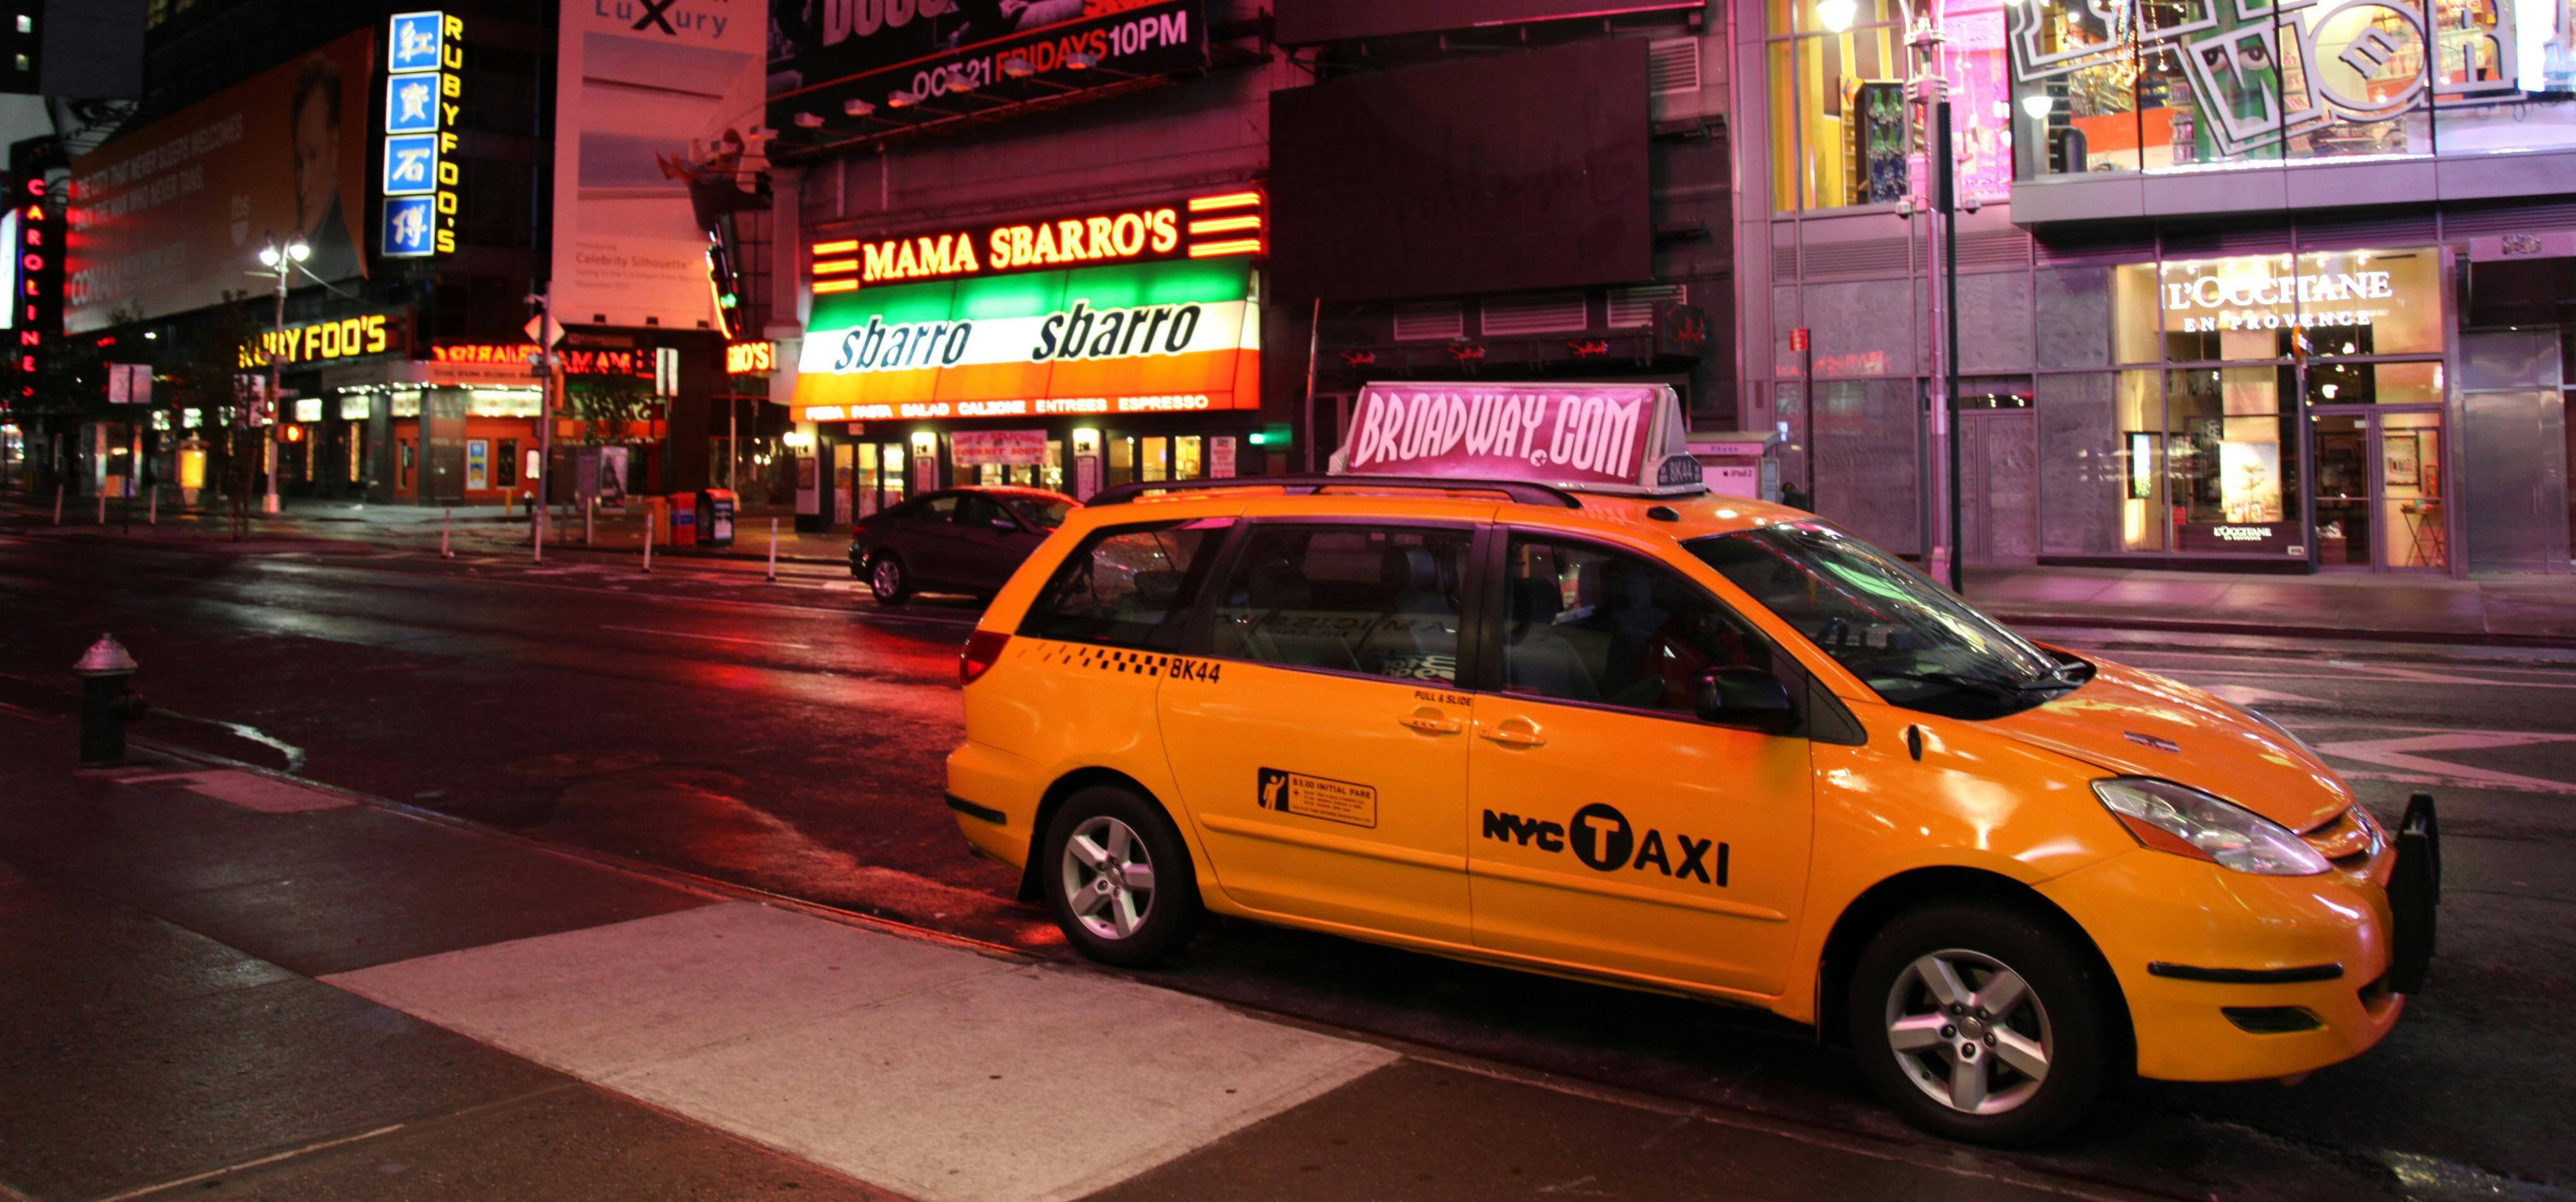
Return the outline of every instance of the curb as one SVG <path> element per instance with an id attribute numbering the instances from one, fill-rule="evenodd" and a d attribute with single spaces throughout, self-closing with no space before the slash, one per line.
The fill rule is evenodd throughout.
<path id="1" fill-rule="evenodd" d="M 2388 630 L 2367 628 L 2292 625 L 2227 621 L 2144 618 L 2122 615 L 2037 614 L 1989 610 L 1988 615 L 2010 626 L 2072 627 L 2138 631 L 2157 631 L 2286 638 L 2310 638 L 2357 642 L 2386 642 L 2576 650 L 2576 637 L 2502 632 Z"/>

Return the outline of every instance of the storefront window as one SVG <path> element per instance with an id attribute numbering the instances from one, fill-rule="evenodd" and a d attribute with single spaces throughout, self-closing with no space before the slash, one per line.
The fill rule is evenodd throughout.
<path id="1" fill-rule="evenodd" d="M 1169 439 L 1162 437 L 1148 437 L 1141 440 L 1140 462 L 1141 479 L 1152 483 L 1169 479 L 1167 452 Z"/>
<path id="2" fill-rule="evenodd" d="M 2008 43 L 2017 134 L 2024 145 L 2015 167 L 2023 180 L 2111 171 L 2186 171 L 2300 160 L 2469 154 L 2576 147 L 2576 37 L 2571 37 L 2571 0 L 2291 0 L 2282 4 L 2159 0 L 2138 6 L 2111 0 L 2034 0 L 2026 14 L 2015 7 Z"/>
<path id="3" fill-rule="evenodd" d="M 2234 552 L 2269 550 L 2278 553 L 2302 542 L 2293 526 L 2298 447 L 2295 413 L 2285 422 L 2280 403 L 2294 370 L 2284 367 L 2253 366 L 2169 371 L 2166 376 L 2166 453 L 2176 550 Z"/>
<path id="4" fill-rule="evenodd" d="M 1129 437 L 1112 437 L 1107 440 L 1108 461 L 1107 483 L 1112 486 L 1135 482 L 1137 478 L 1135 462 L 1136 456 L 1136 439 Z"/>
<path id="5" fill-rule="evenodd" d="M 1184 480 L 1202 478 L 1205 474 L 1202 457 L 1203 437 L 1198 435 L 1184 435 L 1173 438 L 1174 458 L 1173 478 Z"/>
<path id="6" fill-rule="evenodd" d="M 1901 17 L 1904 10 L 1897 0 L 1774 0 L 1772 34 L 1789 36 L 1772 44 L 1774 192 L 1775 210 L 1823 209 L 1898 201 L 1905 195 L 1909 144 L 1904 82 L 1910 73 Z"/>
<path id="7" fill-rule="evenodd" d="M 2164 414 L 2160 371 L 2129 371 L 2118 374 L 2116 407 L 2119 438 L 2114 454 L 2121 481 L 2121 549 L 2127 551 L 2160 551 L 2165 549 L 2167 528 Z"/>

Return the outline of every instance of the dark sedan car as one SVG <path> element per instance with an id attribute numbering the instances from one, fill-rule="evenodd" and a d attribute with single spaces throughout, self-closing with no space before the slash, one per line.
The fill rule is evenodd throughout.
<path id="1" fill-rule="evenodd" d="M 1080 502 L 1061 494 L 1032 488 L 970 487 L 927 493 L 863 519 L 854 528 L 849 560 L 853 575 L 867 581 L 880 604 L 900 604 L 916 590 L 960 592 L 987 598 L 1002 587 L 1018 567 Z"/>

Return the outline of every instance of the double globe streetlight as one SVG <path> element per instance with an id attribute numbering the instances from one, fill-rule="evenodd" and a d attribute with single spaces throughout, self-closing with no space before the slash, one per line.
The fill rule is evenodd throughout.
<path id="1" fill-rule="evenodd" d="M 272 238 L 258 252 L 258 260 L 275 274 L 274 336 L 268 349 L 269 375 L 267 393 L 270 420 L 264 450 L 267 477 L 262 511 L 270 516 L 279 513 L 278 474 L 281 463 L 277 434 L 279 428 L 280 378 L 285 342 L 285 307 L 291 274 L 312 256 L 311 247 L 299 237 L 281 245 Z"/>

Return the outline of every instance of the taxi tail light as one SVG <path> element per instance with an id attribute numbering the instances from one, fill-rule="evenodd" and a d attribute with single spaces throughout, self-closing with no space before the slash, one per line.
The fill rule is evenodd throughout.
<path id="1" fill-rule="evenodd" d="M 978 679 L 999 660 L 1010 639 L 1008 632 L 979 630 L 970 636 L 961 653 L 959 672 L 961 686 L 971 684 Z"/>

